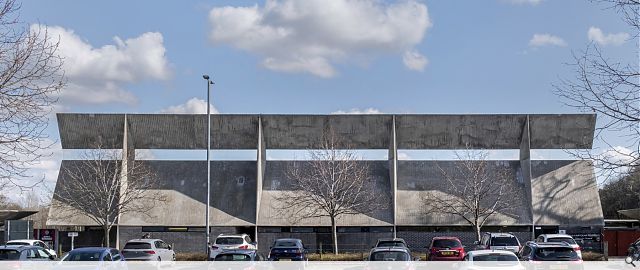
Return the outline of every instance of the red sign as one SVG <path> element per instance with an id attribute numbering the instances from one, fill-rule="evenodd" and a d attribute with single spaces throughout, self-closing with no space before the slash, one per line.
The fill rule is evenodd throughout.
<path id="1" fill-rule="evenodd" d="M 38 240 L 47 241 L 51 241 L 55 242 L 56 230 L 54 229 L 35 229 L 34 232 L 34 234 Z"/>

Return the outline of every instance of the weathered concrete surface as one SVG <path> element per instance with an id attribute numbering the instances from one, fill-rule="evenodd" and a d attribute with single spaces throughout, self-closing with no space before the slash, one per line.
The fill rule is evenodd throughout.
<path id="1" fill-rule="evenodd" d="M 311 218 L 298 221 L 290 220 L 281 214 L 277 209 L 281 209 L 279 201 L 273 198 L 285 192 L 295 192 L 288 183 L 290 182 L 285 172 L 289 166 L 294 164 L 290 161 L 268 161 L 267 164 L 260 206 L 258 222 L 258 226 L 330 226 L 330 220 L 327 218 Z M 392 224 L 391 191 L 387 161 L 361 161 L 367 163 L 373 176 L 372 183 L 377 191 L 376 194 L 382 198 L 386 196 L 389 203 L 386 209 L 381 209 L 369 214 L 350 215 L 341 217 L 337 222 L 339 226 L 387 226 Z"/>
<path id="2" fill-rule="evenodd" d="M 396 115 L 398 149 L 463 149 L 467 148 L 480 149 L 519 149 L 523 129 L 527 115 L 498 114 L 500 115 Z M 529 115 L 531 126 L 531 149 L 554 149 L 591 148 L 596 115 L 583 114 L 577 115 L 563 114 L 561 115 Z"/>
<path id="3" fill-rule="evenodd" d="M 532 199 L 534 219 L 536 225 L 555 225 L 559 224 L 571 226 L 604 226 L 604 220 L 595 176 L 591 161 L 537 161 L 532 161 Z"/>
<path id="4" fill-rule="evenodd" d="M 523 128 L 527 115 L 498 114 L 494 115 L 396 115 L 397 149 L 458 149 L 463 148 L 506 149 L 519 149 Z M 391 142 L 392 115 L 262 115 L 266 149 L 301 149 L 316 148 L 322 137 L 330 130 L 339 135 L 346 145 L 360 149 L 389 149 Z M 159 114 L 147 115 L 127 114 L 134 147 L 138 149 L 206 149 L 206 115 L 177 115 Z M 531 149 L 556 149 L 591 148 L 595 124 L 595 114 L 563 114 L 559 115 L 529 115 L 531 127 Z M 99 139 L 108 148 L 122 148 L 124 114 L 58 114 L 59 129 L 63 149 L 75 149 L 92 148 Z M 212 149 L 256 149 L 258 115 L 217 115 L 212 115 Z"/>
<path id="5" fill-rule="evenodd" d="M 423 200 L 427 194 L 435 192 L 441 193 L 446 191 L 448 184 L 440 168 L 450 175 L 456 171 L 455 161 L 398 161 L 398 168 L 397 221 L 398 226 L 429 225 L 433 226 L 444 225 L 467 225 L 466 221 L 457 216 L 440 214 L 429 212 L 425 208 Z M 524 195 L 526 191 L 526 186 L 517 180 L 519 161 L 490 161 L 488 166 L 509 171 L 513 178 L 514 186 L 518 189 L 513 196 L 513 201 L 517 208 L 507 212 L 498 213 L 487 221 L 487 225 L 523 225 L 531 223 L 531 205 Z"/>
<path id="6" fill-rule="evenodd" d="M 88 149 L 95 148 L 99 144 L 102 148 L 115 149 L 122 149 L 122 145 L 124 128 L 124 114 L 78 114 L 58 113 L 57 118 L 61 144 L 63 149 Z"/>
<path id="7" fill-rule="evenodd" d="M 388 149 L 390 143 L 391 115 L 262 115 L 266 147 L 269 149 L 298 149 L 319 148 L 318 143 L 322 142 L 322 137 L 328 135 L 331 130 L 345 145 L 339 148 L 347 148 L 344 146 L 350 146 L 350 148 L 367 149 Z"/>
<path id="8" fill-rule="evenodd" d="M 146 163 L 157 175 L 160 180 L 156 189 L 161 191 L 166 197 L 166 203 L 160 203 L 146 215 L 136 213 L 126 214 L 121 217 L 121 224 L 136 226 L 204 226 L 204 214 L 206 202 L 206 161 L 136 161 Z M 213 161 L 211 167 L 212 190 L 211 195 L 211 212 L 210 221 L 213 226 L 246 226 L 255 224 L 256 212 L 256 166 L 254 161 Z M 56 216 L 57 211 L 52 207 L 48 223 L 52 225 L 91 225 L 93 222 L 79 215 L 72 218 L 61 218 Z M 79 165 L 82 161 L 72 160 L 65 160 L 62 164 L 57 189 L 66 184 L 64 171 L 66 167 Z"/>
<path id="9" fill-rule="evenodd" d="M 594 135 L 596 120 L 595 114 L 577 114 L 573 115 L 567 114 L 559 114 L 555 115 L 530 115 L 531 149 L 591 149 Z"/>

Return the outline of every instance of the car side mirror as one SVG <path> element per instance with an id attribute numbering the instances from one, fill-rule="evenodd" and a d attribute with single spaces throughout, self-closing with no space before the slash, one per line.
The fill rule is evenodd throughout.
<path id="1" fill-rule="evenodd" d="M 168 245 L 168 250 L 172 250 L 172 246 L 170 245 Z"/>
<path id="2" fill-rule="evenodd" d="M 49 255 L 49 260 L 55 260 L 56 259 L 54 255 Z"/>

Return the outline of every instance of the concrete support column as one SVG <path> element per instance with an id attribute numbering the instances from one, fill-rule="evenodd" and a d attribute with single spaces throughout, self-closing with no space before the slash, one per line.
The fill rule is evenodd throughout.
<path id="1" fill-rule="evenodd" d="M 396 125 L 395 118 L 395 114 L 392 117 L 391 129 L 390 144 L 388 157 L 390 163 L 389 168 L 391 185 L 392 189 L 392 201 L 393 223 L 393 237 L 396 238 L 397 236 L 397 228 L 396 224 L 397 216 L 397 164 L 398 162 L 397 155 Z"/>
<path id="2" fill-rule="evenodd" d="M 123 143 L 121 163 L 121 187 L 120 187 L 122 191 L 126 190 L 128 182 L 128 178 L 129 164 L 134 162 L 135 158 L 135 151 L 128 127 L 129 126 L 127 116 L 125 113 L 124 122 Z M 120 221 L 121 217 L 118 213 L 116 224 L 116 243 L 115 248 L 119 250 L 120 234 Z"/>
<path id="3" fill-rule="evenodd" d="M 526 195 L 529 203 L 531 211 L 530 214 L 532 230 L 531 235 L 532 240 L 535 239 L 535 220 L 533 207 L 532 192 L 532 186 L 531 161 L 530 144 L 531 146 L 530 137 L 530 133 L 529 116 L 527 115 L 523 129 L 521 138 L 520 149 L 520 165 L 522 177 L 522 181 L 525 186 Z"/>
<path id="4" fill-rule="evenodd" d="M 266 145 L 265 147 L 261 115 L 258 118 L 257 130 L 258 128 L 257 149 L 257 169 L 256 173 L 257 181 L 256 180 L 257 186 L 256 192 L 257 194 L 256 202 L 255 235 L 253 240 L 257 242 L 258 236 L 258 220 L 259 216 L 261 199 L 263 184 L 264 175 L 266 162 Z"/>

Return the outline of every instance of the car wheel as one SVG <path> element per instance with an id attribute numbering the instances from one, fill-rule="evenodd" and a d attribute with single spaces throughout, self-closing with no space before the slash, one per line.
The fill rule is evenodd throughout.
<path id="1" fill-rule="evenodd" d="M 175 252 L 172 257 L 172 260 L 175 261 L 176 261 L 176 257 Z"/>
<path id="2" fill-rule="evenodd" d="M 158 256 L 157 261 L 161 261 L 161 257 L 159 257 Z"/>

